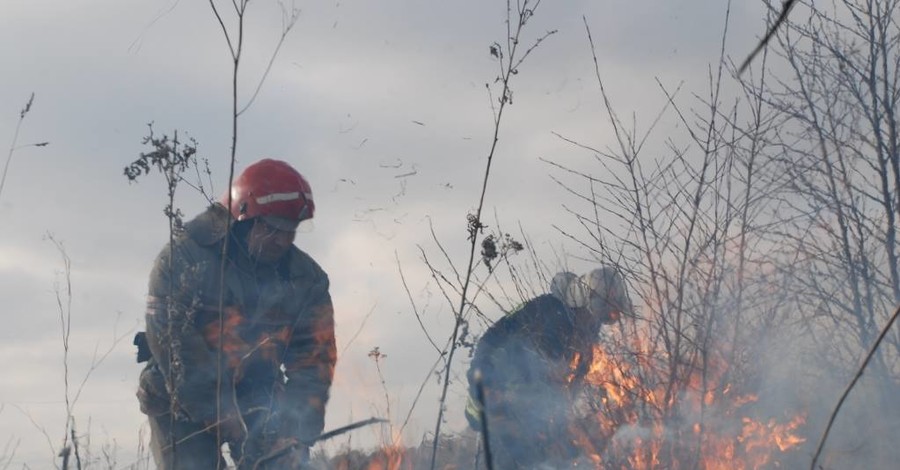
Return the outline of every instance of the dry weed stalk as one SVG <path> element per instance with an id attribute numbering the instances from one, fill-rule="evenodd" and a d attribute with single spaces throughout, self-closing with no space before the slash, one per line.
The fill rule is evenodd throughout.
<path id="1" fill-rule="evenodd" d="M 99 344 L 95 349 L 94 354 L 88 367 L 77 387 L 73 390 L 70 383 L 71 378 L 69 356 L 71 348 L 70 342 L 72 327 L 72 264 L 62 241 L 55 238 L 53 234 L 48 233 L 46 237 L 56 248 L 63 262 L 63 272 L 64 286 L 56 284 L 54 288 L 59 317 L 61 338 L 63 353 L 63 386 L 65 410 L 66 416 L 62 444 L 57 456 L 61 458 L 61 470 L 68 470 L 74 457 L 74 468 L 80 470 L 91 464 L 93 460 L 90 454 L 90 441 L 82 448 L 82 437 L 77 432 L 75 413 L 75 408 L 87 382 L 91 376 L 109 356 L 118 344 L 132 332 L 130 330 L 119 336 L 114 327 L 113 338 L 109 347 L 103 351 L 99 350 Z M 87 435 L 89 440 L 89 431 Z"/>
<path id="2" fill-rule="evenodd" d="M 32 93 L 25 105 L 19 114 L 19 119 L 17 123 L 2 174 L 0 174 L 0 196 L 2 196 L 4 186 L 11 161 L 16 150 L 28 147 L 43 147 L 49 144 L 49 142 L 41 142 L 28 144 L 17 146 L 18 138 L 21 126 L 25 118 L 30 111 L 34 101 L 34 93 Z"/>
<path id="3" fill-rule="evenodd" d="M 673 91 L 657 80 L 666 103 L 644 134 L 628 128 L 618 115 L 603 80 L 586 18 L 585 25 L 608 123 L 615 136 L 614 147 L 602 149 L 559 137 L 596 157 L 598 168 L 591 172 L 548 161 L 568 179 L 553 178 L 575 198 L 576 205 L 566 207 L 585 231 L 582 235 L 560 230 L 561 235 L 581 246 L 594 261 L 618 267 L 631 282 L 642 307 L 638 316 L 604 335 L 603 370 L 610 376 L 599 381 L 601 390 L 589 390 L 598 383 L 588 383 L 587 405 L 594 416 L 602 416 L 602 426 L 583 432 L 584 445 L 610 466 L 660 461 L 675 468 L 704 467 L 705 449 L 719 436 L 721 407 L 715 402 L 753 390 L 760 371 L 738 358 L 752 352 L 758 336 L 773 331 L 783 322 L 784 298 L 770 294 L 764 261 L 768 251 L 765 213 L 771 201 L 760 196 L 775 186 L 761 177 L 759 161 L 767 150 L 765 137 L 776 125 L 762 111 L 765 101 L 749 92 L 743 102 L 726 105 L 724 87 L 728 62 L 725 54 L 731 3 L 726 8 L 718 62 L 708 70 L 708 94 L 695 96 L 700 108 L 687 110 L 676 100 L 680 86 Z M 661 119 L 669 116 L 685 131 L 687 144 L 678 143 L 671 137 L 664 143 L 670 154 L 651 162 L 645 147 Z M 645 431 L 659 444 L 631 449 L 612 447 L 612 439 L 619 429 L 630 426 Z M 626 387 L 622 410 L 607 405 L 605 399 L 591 404 L 607 387 Z M 762 88 L 761 83 L 747 82 L 748 90 Z"/>
<path id="4" fill-rule="evenodd" d="M 222 9 L 215 0 L 209 0 L 209 5 L 215 19 L 221 28 L 232 62 L 231 79 L 231 126 L 229 172 L 227 187 L 231 187 L 234 177 L 238 139 L 239 117 L 252 106 L 264 84 L 287 36 L 296 23 L 301 11 L 292 3 L 289 7 L 281 2 L 282 16 L 281 32 L 272 54 L 251 95 L 242 106 L 239 101 L 239 78 L 245 38 L 245 20 L 250 0 L 236 0 Z M 125 169 L 125 174 L 131 181 L 155 168 L 165 176 L 168 188 L 168 202 L 165 213 L 169 221 L 169 246 L 172 247 L 176 235 L 180 232 L 182 214 L 174 205 L 176 188 L 179 182 L 184 182 L 199 192 L 210 202 L 214 200 L 202 184 L 201 171 L 196 158 L 196 143 L 192 138 L 189 144 L 179 142 L 177 130 L 171 140 L 164 134 L 160 139 L 154 135 L 151 124 L 149 136 L 145 138 L 144 143 L 153 146 L 154 150 L 145 154 Z M 221 421 L 221 401 L 224 373 L 220 356 L 217 374 L 216 397 L 217 421 Z M 229 237 L 225 237 L 223 245 L 219 281 L 220 290 L 224 296 L 225 267 L 229 245 Z M 223 310 L 224 302 L 223 296 L 219 301 L 220 342 L 217 349 L 219 356 L 223 350 L 224 326 Z M 196 169 L 197 181 L 196 185 L 190 183 L 183 175 L 190 168 Z M 209 180 L 209 187 L 212 188 L 211 175 L 207 160 L 203 171 Z M 231 192 L 227 191 L 226 207 L 231 205 Z M 174 306 L 170 297 L 167 309 L 170 315 Z M 217 440 L 222 441 L 221 431 L 216 427 Z M 177 405 L 174 395 L 170 404 L 174 410 Z M 175 337 L 171 335 L 172 322 L 168 322 L 170 339 Z M 169 442 L 174 450 L 176 442 Z M 247 428 L 241 417 L 241 426 Z M 174 292 L 174 286 L 170 286 L 170 292 Z M 172 281 L 176 276 L 169 276 Z M 176 360 L 172 365 L 178 365 Z M 226 23 L 234 25 L 229 27 Z"/>
<path id="5" fill-rule="evenodd" d="M 887 423 L 898 421 L 890 404 L 900 389 L 900 332 L 890 331 L 900 299 L 900 246 L 897 239 L 900 216 L 900 124 L 897 117 L 900 69 L 900 28 L 896 20 L 900 2 L 893 0 L 852 1 L 843 0 L 824 4 L 798 2 L 799 19 L 787 19 L 775 36 L 777 57 L 787 69 L 787 76 L 753 92 L 777 118 L 779 130 L 766 136 L 780 150 L 767 157 L 764 164 L 772 170 L 762 175 L 780 187 L 781 210 L 773 219 L 778 223 L 770 238 L 783 249 L 774 263 L 792 297 L 796 299 L 796 310 L 818 353 L 814 359 L 837 379 L 851 381 L 832 412 L 811 465 L 816 465 L 838 410 L 864 370 L 868 370 L 868 387 L 874 398 L 871 417 L 846 422 L 847 431 L 864 439 L 874 435 L 871 424 L 861 427 L 857 421 L 882 420 Z M 870 446 L 871 458 L 877 467 L 896 460 L 896 448 L 875 443 Z"/>
<path id="6" fill-rule="evenodd" d="M 532 45 L 523 51 L 520 47 L 523 30 L 542 2 L 538 0 L 534 1 L 524 0 L 515 2 L 515 6 L 507 0 L 506 39 L 502 43 L 496 42 L 490 46 L 489 53 L 496 59 L 499 69 L 499 74 L 494 83 L 499 87 L 499 94 L 494 101 L 491 84 L 486 84 L 494 114 L 492 138 L 488 154 L 478 202 L 475 213 L 467 215 L 467 230 L 469 245 L 468 260 L 464 271 L 461 276 L 439 242 L 435 239 L 455 274 L 456 283 L 449 280 L 424 258 L 449 303 L 450 299 L 444 290 L 444 285 L 451 287 L 459 297 L 458 304 L 450 303 L 454 310 L 454 327 L 447 344 L 441 352 L 441 357 L 445 358 L 438 414 L 436 421 L 432 444 L 431 469 L 435 469 L 453 360 L 458 347 L 466 342 L 468 316 L 474 305 L 468 296 L 476 263 L 476 248 L 480 245 L 479 238 L 486 226 L 481 218 L 491 172 L 492 161 L 497 148 L 503 115 L 506 109 L 513 101 L 511 78 L 519 73 L 519 68 L 527 57 L 548 37 L 556 32 L 549 31 L 540 36 Z"/>
<path id="7" fill-rule="evenodd" d="M 227 187 L 231 188 L 234 178 L 238 137 L 238 126 L 239 118 L 254 102 L 288 34 L 295 24 L 299 16 L 299 9 L 292 4 L 289 10 L 282 3 L 282 28 L 278 42 L 253 94 L 244 106 L 239 106 L 239 86 L 238 81 L 244 42 L 244 24 L 249 0 L 235 0 L 232 4 L 236 25 L 232 30 L 227 26 L 223 13 L 217 5 L 215 0 L 209 0 L 209 4 L 215 18 L 220 26 L 232 60 L 232 75 L 231 152 Z M 220 327 L 219 334 L 220 341 L 216 352 L 221 356 L 223 348 L 222 338 L 224 338 L 224 301 L 225 269 L 230 237 L 226 237 L 222 249 L 222 263 L 220 268 L 219 285 L 221 293 L 218 306 Z M 216 396 L 217 421 L 221 420 L 223 373 L 221 357 L 218 361 Z M 232 199 L 232 192 L 227 190 L 226 207 L 231 207 Z M 217 426 L 216 431 L 218 441 L 222 440 L 221 430 Z M 231 225 L 231 214 L 229 210 L 227 225 Z M 242 427 L 246 429 L 243 418 L 239 416 Z"/>

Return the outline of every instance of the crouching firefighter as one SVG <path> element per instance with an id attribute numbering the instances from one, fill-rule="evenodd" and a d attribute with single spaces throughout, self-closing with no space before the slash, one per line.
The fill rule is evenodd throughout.
<path id="1" fill-rule="evenodd" d="M 158 469 L 224 469 L 223 447 L 225 443 L 238 469 L 267 468 L 301 468 L 308 457 L 308 447 L 323 430 L 325 409 L 336 361 L 333 314 L 327 275 L 311 257 L 292 244 L 298 227 L 313 217 L 315 207 L 309 184 L 302 175 L 285 162 L 265 159 L 248 166 L 230 187 L 230 208 L 227 196 L 184 225 L 184 230 L 160 252 L 150 276 L 145 336 L 136 338 L 136 343 L 146 343 L 141 359 L 148 359 L 137 393 L 142 411 L 149 417 L 152 453 Z"/>
<path id="2" fill-rule="evenodd" d="M 576 394 L 574 388 L 588 372 L 593 358 L 593 349 L 602 326 L 616 322 L 624 314 L 630 314 L 632 309 L 623 278 L 613 267 L 601 267 L 581 276 L 566 272 L 559 273 L 551 280 L 551 293 L 539 296 L 527 302 L 489 327 L 478 342 L 468 371 L 469 393 L 466 416 L 471 427 L 478 432 L 487 431 L 494 469 L 529 469 L 539 465 L 554 465 L 573 460 L 578 454 L 571 437 L 572 407 Z"/>

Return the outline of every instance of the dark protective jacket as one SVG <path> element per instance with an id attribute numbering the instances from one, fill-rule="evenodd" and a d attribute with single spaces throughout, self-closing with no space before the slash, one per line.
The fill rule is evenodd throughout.
<path id="1" fill-rule="evenodd" d="M 544 405 L 551 408 L 569 403 L 560 393 L 565 393 L 571 384 L 580 380 L 587 372 L 593 356 L 593 345 L 600 327 L 585 312 L 579 313 L 567 307 L 555 297 L 548 294 L 530 300 L 492 325 L 479 340 L 468 373 L 470 399 L 465 413 L 473 428 L 479 430 L 478 410 L 484 405 L 477 399 L 474 373 L 480 371 L 487 402 L 494 401 L 488 407 L 499 413 L 509 411 L 519 403 L 532 408 L 536 401 L 553 401 Z"/>
<path id="2" fill-rule="evenodd" d="M 593 347 L 600 327 L 584 309 L 570 309 L 552 295 L 542 295 L 526 303 L 491 326 L 479 340 L 468 373 L 470 398 L 466 408 L 466 418 L 475 430 L 488 429 L 491 443 L 493 468 L 506 469 L 532 468 L 542 463 L 556 469 L 555 462 L 565 462 L 577 455 L 578 451 L 572 443 L 570 426 L 573 401 L 578 384 L 589 369 L 593 356 Z M 480 370 L 484 401 L 478 399 L 475 372 Z M 482 411 L 486 421 L 481 420 Z"/>
<path id="3" fill-rule="evenodd" d="M 324 424 L 324 413 L 336 361 L 333 314 L 327 275 L 310 256 L 293 246 L 278 265 L 255 264 L 239 241 L 232 237 L 224 270 L 224 291 L 220 289 L 223 245 L 226 234 L 233 233 L 227 228 L 228 212 L 222 205 L 215 204 L 186 225 L 183 232 L 159 254 L 150 277 L 146 319 L 146 338 L 153 355 L 142 374 L 138 395 L 144 412 L 153 416 L 173 410 L 177 418 L 206 425 L 239 413 L 245 417 L 265 415 L 267 426 L 274 424 L 279 437 L 293 437 L 304 441 L 321 434 Z"/>

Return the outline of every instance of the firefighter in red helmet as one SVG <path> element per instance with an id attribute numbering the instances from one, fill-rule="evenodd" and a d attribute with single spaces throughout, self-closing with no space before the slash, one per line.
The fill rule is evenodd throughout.
<path id="1" fill-rule="evenodd" d="M 308 448 L 323 430 L 325 409 L 336 360 L 333 314 L 327 275 L 311 257 L 292 244 L 299 225 L 313 218 L 315 207 L 311 189 L 305 178 L 285 161 L 266 159 L 251 164 L 235 179 L 228 194 L 184 226 L 184 231 L 160 252 L 150 276 L 145 335 L 135 343 L 145 343 L 149 359 L 141 375 L 138 396 L 142 411 L 148 415 L 151 431 L 151 450 L 158 469 L 202 469 L 225 468 L 221 450 L 225 443 L 237 468 L 298 468 L 308 457 Z"/>

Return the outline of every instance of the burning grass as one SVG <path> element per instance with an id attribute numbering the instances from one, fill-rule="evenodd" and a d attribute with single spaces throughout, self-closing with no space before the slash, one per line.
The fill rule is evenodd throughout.
<path id="1" fill-rule="evenodd" d="M 570 428 L 578 447 L 595 468 L 647 469 L 652 468 L 683 469 L 746 469 L 779 468 L 806 440 L 803 434 L 806 417 L 805 411 L 767 415 L 758 395 L 749 389 L 749 381 L 733 381 L 735 370 L 718 355 L 709 354 L 704 360 L 705 367 L 683 367 L 639 342 L 633 342 L 630 351 L 615 353 L 596 345 L 592 365 L 584 379 L 584 387 L 577 404 L 578 410 Z"/>
<path id="2" fill-rule="evenodd" d="M 314 456 L 311 462 L 314 468 L 334 470 L 406 470 L 429 469 L 431 462 L 432 440 L 424 440 L 417 446 L 387 445 L 377 449 L 367 451 L 345 448 L 333 456 L 328 456 L 323 453 Z M 473 433 L 467 432 L 459 435 L 444 435 L 440 442 L 436 468 L 443 470 L 457 470 L 483 468 L 483 455 L 480 455 L 479 436 Z"/>
<path id="3" fill-rule="evenodd" d="M 569 435 L 557 436 L 570 448 L 576 449 L 577 458 L 549 456 L 552 463 L 540 469 L 578 468 L 599 469 L 748 469 L 791 468 L 807 456 L 798 451 L 806 441 L 806 411 L 782 410 L 774 414 L 765 406 L 766 393 L 753 391 L 755 381 L 745 376 L 730 363 L 723 352 L 710 353 L 690 367 L 684 364 L 672 364 L 666 355 L 652 348 L 649 343 L 631 340 L 626 344 L 615 341 L 595 346 L 590 368 L 579 382 L 574 373 L 575 359 L 569 389 L 577 392 L 570 420 Z M 430 468 L 431 440 L 416 446 L 387 446 L 367 452 L 347 449 L 333 457 L 317 456 L 317 468 L 347 470 L 410 470 Z M 442 437 L 436 469 L 486 469 L 479 434 L 468 431 L 461 434 Z"/>

